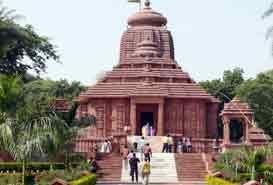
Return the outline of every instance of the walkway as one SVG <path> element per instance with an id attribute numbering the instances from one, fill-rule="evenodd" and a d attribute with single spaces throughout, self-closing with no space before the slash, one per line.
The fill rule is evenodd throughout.
<path id="1" fill-rule="evenodd" d="M 168 153 L 154 153 L 151 159 L 151 171 L 150 182 L 153 183 L 177 183 L 178 181 L 176 169 L 175 160 L 174 154 Z M 129 174 L 129 170 L 125 170 L 125 167 L 123 166 L 121 181 L 124 182 L 131 182 L 131 178 Z M 140 158 L 140 154 L 138 152 L 137 157 Z"/>

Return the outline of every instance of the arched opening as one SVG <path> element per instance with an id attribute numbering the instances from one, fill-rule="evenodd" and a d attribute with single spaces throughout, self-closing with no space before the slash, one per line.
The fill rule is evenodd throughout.
<path id="1" fill-rule="evenodd" d="M 244 139 L 243 136 L 244 138 L 244 131 L 243 124 L 239 121 L 235 119 L 231 119 L 233 120 L 230 120 L 230 141 L 233 143 L 242 143 Z"/>

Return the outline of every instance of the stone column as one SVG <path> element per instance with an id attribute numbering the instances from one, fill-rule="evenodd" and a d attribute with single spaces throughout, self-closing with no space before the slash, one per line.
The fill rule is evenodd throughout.
<path id="1" fill-rule="evenodd" d="M 226 144 L 230 144 L 230 132 L 229 123 L 229 119 L 225 118 L 223 119 L 224 129 L 224 139 L 223 143 Z"/>
<path id="2" fill-rule="evenodd" d="M 131 133 L 132 135 L 136 135 L 136 127 L 137 129 L 136 120 L 136 103 L 132 100 L 131 99 L 130 112 L 130 118 L 131 126 L 132 130 L 131 128 Z"/>
<path id="3" fill-rule="evenodd" d="M 158 109 L 158 122 L 157 135 L 159 136 L 163 136 L 164 134 L 164 104 L 162 101 L 160 104 L 159 102 Z"/>
<path id="4" fill-rule="evenodd" d="M 249 123 L 250 125 L 248 118 L 247 120 L 245 117 L 243 125 L 244 124 L 245 125 L 245 129 L 244 133 L 245 131 L 244 135 L 245 133 L 244 139 L 245 137 L 245 142 L 247 145 L 250 141 L 249 140 Z"/>

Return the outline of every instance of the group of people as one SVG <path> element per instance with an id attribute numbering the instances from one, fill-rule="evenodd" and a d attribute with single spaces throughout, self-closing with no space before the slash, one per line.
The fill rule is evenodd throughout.
<path id="1" fill-rule="evenodd" d="M 188 153 L 192 152 L 192 144 L 191 140 L 192 140 L 190 136 L 190 138 L 184 137 L 178 140 L 176 150 L 177 148 L 177 153 Z"/>
<path id="2" fill-rule="evenodd" d="M 99 152 L 102 153 L 111 153 L 112 151 L 112 144 L 110 140 L 106 140 L 101 144 Z"/>
<path id="3" fill-rule="evenodd" d="M 145 143 L 144 136 L 143 138 L 142 136 L 141 140 L 144 140 L 144 142 L 140 143 L 138 152 L 140 152 L 140 156 L 141 160 L 138 158 L 134 150 L 129 151 L 128 147 L 126 145 L 124 148 L 122 153 L 123 161 L 123 165 L 125 168 L 125 170 L 128 170 L 128 167 L 130 167 L 130 173 L 131 179 L 134 184 L 134 182 L 138 183 L 139 169 L 139 165 L 140 163 L 141 174 L 143 182 L 143 185 L 148 185 L 149 183 L 149 177 L 151 173 L 151 163 L 150 165 L 152 155 L 152 151 L 149 143 Z"/>
<path id="4" fill-rule="evenodd" d="M 190 153 L 192 150 L 192 145 L 191 138 L 184 137 L 180 139 L 179 139 L 177 143 L 176 144 L 176 152 L 179 153 Z M 163 144 L 162 153 L 166 152 L 167 153 L 171 153 L 173 152 L 173 148 L 174 144 L 173 139 L 170 135 L 168 135 L 163 138 Z"/>

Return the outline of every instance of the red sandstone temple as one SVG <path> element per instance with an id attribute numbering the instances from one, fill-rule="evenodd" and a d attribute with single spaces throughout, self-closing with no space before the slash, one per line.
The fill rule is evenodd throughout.
<path id="1" fill-rule="evenodd" d="M 97 119 L 96 124 L 96 128 L 90 128 L 83 137 L 86 139 L 97 138 L 118 137 L 124 135 L 140 135 L 142 126 L 148 122 L 155 130 L 155 134 L 159 136 L 170 134 L 174 136 L 185 136 L 197 139 L 214 138 L 217 134 L 217 118 L 219 101 L 205 91 L 185 72 L 181 68 L 175 58 L 175 53 L 174 44 L 171 32 L 167 28 L 167 19 L 161 14 L 155 11 L 150 8 L 150 3 L 146 1 L 145 8 L 129 17 L 127 30 L 123 33 L 120 46 L 120 56 L 119 63 L 96 84 L 80 95 L 77 99 L 80 106 L 77 113 L 77 117 L 84 116 L 90 114 L 95 115 Z"/>

